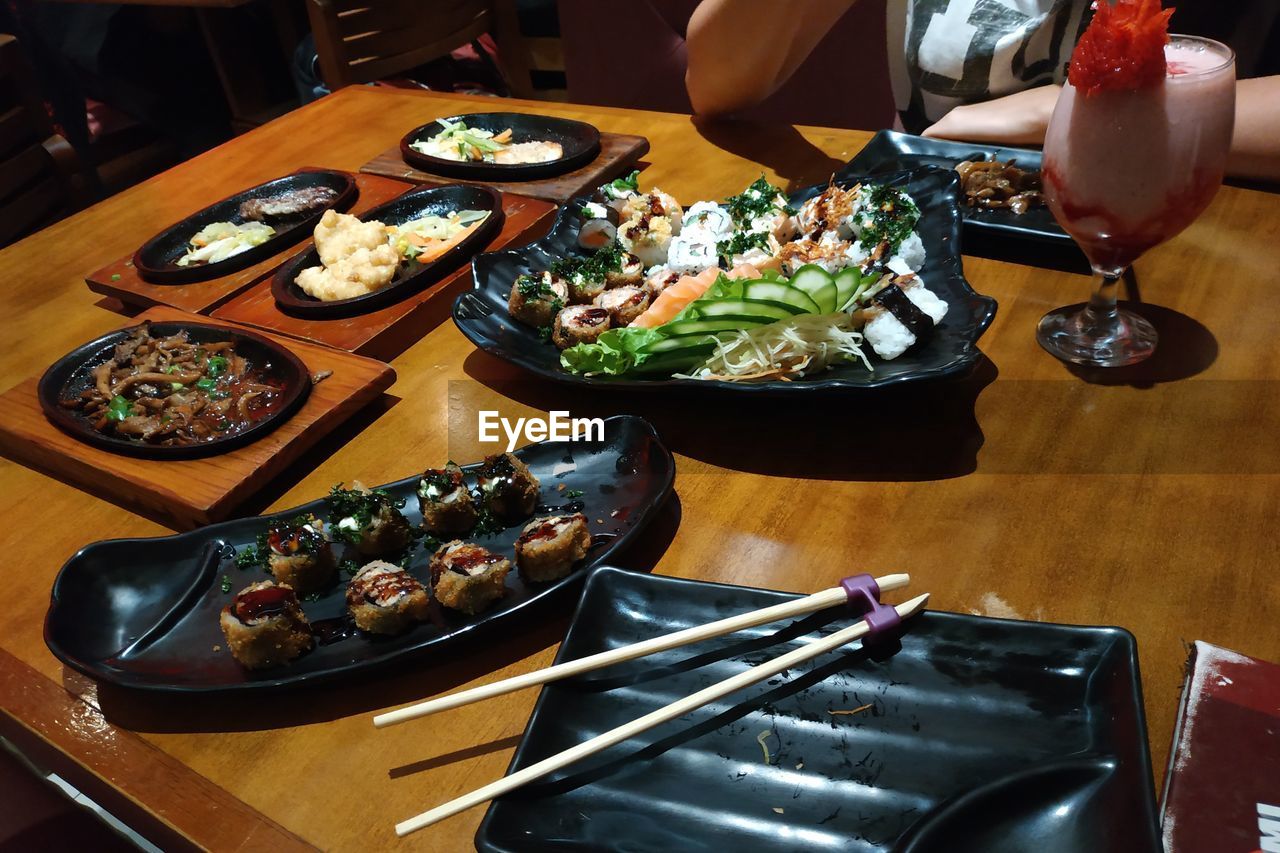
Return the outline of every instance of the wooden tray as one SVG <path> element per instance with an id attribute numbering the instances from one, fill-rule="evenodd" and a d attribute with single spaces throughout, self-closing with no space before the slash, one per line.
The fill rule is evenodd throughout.
<path id="1" fill-rule="evenodd" d="M 641 136 L 617 134 L 600 131 L 601 151 L 597 158 L 578 170 L 543 180 L 512 182 L 490 182 L 455 179 L 420 171 L 406 163 L 402 158 L 398 141 L 395 146 L 362 166 L 361 172 L 417 183 L 474 183 L 489 186 L 504 193 L 515 193 L 561 204 L 576 196 L 588 194 L 601 184 L 627 173 L 636 168 L 639 158 L 649 151 L 649 141 Z"/>
<path id="2" fill-rule="evenodd" d="M 304 241 L 292 245 L 274 255 L 238 272 L 205 281 L 180 285 L 158 285 L 143 280 L 132 264 L 132 253 L 90 274 L 85 280 L 91 291 L 107 296 L 114 297 L 129 305 L 145 308 L 163 305 L 194 313 L 206 312 L 248 287 L 296 253 Z M 411 184 L 366 174 L 355 174 L 359 195 L 347 212 L 357 214 L 376 206 L 408 190 Z M 315 171 L 309 167 L 297 171 Z"/>
<path id="3" fill-rule="evenodd" d="M 312 374 L 332 370 L 332 374 L 314 386 L 301 410 L 257 442 L 224 454 L 190 461 L 160 461 L 137 459 L 94 448 L 60 431 L 43 416 L 36 394 L 38 377 L 29 378 L 0 396 L 6 417 L 0 420 L 0 451 L 9 458 L 179 529 L 193 528 L 229 517 L 234 509 L 286 468 L 329 431 L 389 388 L 396 376 L 393 368 L 380 362 L 268 334 L 301 358 Z M 129 326 L 145 320 L 207 322 L 207 318 L 159 306 L 136 317 Z"/>
<path id="4" fill-rule="evenodd" d="M 255 285 L 212 312 L 212 316 L 322 344 L 350 352 L 382 359 L 394 358 L 446 318 L 455 296 L 470 287 L 470 265 L 469 261 L 434 284 L 390 306 L 351 317 L 332 319 L 303 318 L 282 313 L 272 296 L 270 275 L 265 276 Z M 488 252 L 524 244 L 545 234 L 556 210 L 554 205 L 545 201 L 508 193 L 503 195 L 504 223 L 502 230 L 482 251 Z"/>

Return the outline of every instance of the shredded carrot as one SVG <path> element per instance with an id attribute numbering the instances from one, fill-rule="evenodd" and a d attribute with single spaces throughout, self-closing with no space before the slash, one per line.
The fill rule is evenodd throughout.
<path id="1" fill-rule="evenodd" d="M 828 714 L 833 715 L 852 715 L 860 713 L 874 707 L 874 703 L 869 703 L 853 709 L 843 710 L 828 710 Z"/>

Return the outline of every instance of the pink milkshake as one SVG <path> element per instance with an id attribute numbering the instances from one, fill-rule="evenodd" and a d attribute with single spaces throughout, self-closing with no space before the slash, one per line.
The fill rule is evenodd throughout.
<path id="1" fill-rule="evenodd" d="M 1099 272 L 1120 273 L 1146 250 L 1178 234 L 1207 207 L 1221 183 L 1233 129 L 1235 85 L 1233 53 L 1223 45 L 1207 39 L 1173 35 L 1164 47 L 1166 70 L 1164 80 L 1135 89 L 1114 89 L 1083 94 L 1068 82 L 1062 92 L 1046 135 L 1043 173 L 1046 201 L 1060 224 L 1072 235 Z"/>

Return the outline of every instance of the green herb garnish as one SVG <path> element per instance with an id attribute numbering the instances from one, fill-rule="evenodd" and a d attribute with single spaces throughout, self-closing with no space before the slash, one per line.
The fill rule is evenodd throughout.
<path id="1" fill-rule="evenodd" d="M 116 395 L 109 402 L 106 415 L 109 420 L 120 422 L 130 416 L 132 412 L 132 403 L 123 396 Z"/>
<path id="2" fill-rule="evenodd" d="M 196 387 L 206 392 L 212 391 L 216 386 L 216 381 L 211 378 L 205 377 L 198 380 L 194 383 Z"/>
<path id="3" fill-rule="evenodd" d="M 222 593 L 229 593 L 232 588 L 232 584 L 228 576 L 224 574 L 221 580 L 221 589 Z"/>
<path id="4" fill-rule="evenodd" d="M 121 280 L 121 274 L 117 273 L 110 276 L 110 281 L 114 282 Z"/>
<path id="5" fill-rule="evenodd" d="M 349 558 L 344 558 L 339 564 L 339 568 L 349 576 L 353 576 L 359 572 L 360 565 L 356 560 Z"/>
<path id="6" fill-rule="evenodd" d="M 888 251 L 883 253 L 886 258 L 896 252 L 903 242 L 914 230 L 920 216 L 918 207 L 900 188 L 885 185 L 874 185 L 866 188 L 867 198 L 864 209 L 856 215 L 861 229 L 860 241 L 864 247 L 872 247 L 884 242 L 888 242 Z"/>
<path id="7" fill-rule="evenodd" d="M 628 176 L 611 181 L 606 187 L 612 189 L 615 194 L 624 194 L 629 191 L 630 192 L 638 193 L 639 189 L 638 182 L 639 170 L 633 170 Z"/>
<path id="8" fill-rule="evenodd" d="M 207 360 L 206 367 L 206 372 L 209 377 L 216 377 L 225 372 L 228 366 L 228 360 L 220 356 L 212 356 Z"/>
<path id="9" fill-rule="evenodd" d="M 334 538 L 352 544 L 358 544 L 362 537 L 362 532 L 371 525 L 375 517 L 386 511 L 399 515 L 399 510 L 405 506 L 405 500 L 395 498 L 385 490 L 375 489 L 367 491 L 342 489 L 342 484 L 334 485 L 325 499 L 329 509 L 330 527 Z"/>
<path id="10" fill-rule="evenodd" d="M 582 497 L 584 494 L 583 490 L 579 489 L 570 489 L 564 492 L 564 496 L 568 498 L 575 498 Z"/>
<path id="11" fill-rule="evenodd" d="M 546 342 L 550 341 L 553 333 L 553 326 L 547 325 L 538 328 L 537 333 L 539 338 L 542 342 Z"/>
<path id="12" fill-rule="evenodd" d="M 237 554 L 235 561 L 237 568 L 245 570 L 260 566 L 267 567 L 271 551 L 268 542 L 268 535 L 265 531 L 257 535 L 255 544 L 247 546 Z"/>
<path id="13" fill-rule="evenodd" d="M 779 201 L 780 190 L 768 182 L 763 175 L 740 194 L 726 198 L 725 206 L 733 220 L 739 224 L 748 224 L 755 218 L 777 212 L 793 215 L 796 211 L 785 203 Z"/>
<path id="14" fill-rule="evenodd" d="M 744 254 L 753 248 L 757 248 L 768 251 L 769 247 L 769 233 L 762 231 L 738 231 L 729 240 L 717 242 L 717 252 L 720 257 L 730 258 L 736 255 Z"/>

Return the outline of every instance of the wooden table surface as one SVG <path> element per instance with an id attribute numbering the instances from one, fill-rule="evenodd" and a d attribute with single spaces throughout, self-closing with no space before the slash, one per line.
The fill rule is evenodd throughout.
<path id="1" fill-rule="evenodd" d="M 1168 752 L 1187 642 L 1199 639 L 1280 661 L 1277 515 L 1280 511 L 1280 394 L 1280 301 L 1269 291 L 1280 262 L 1280 197 L 1228 187 L 1191 229 L 1137 263 L 1137 285 L 1162 338 L 1158 355 L 1145 366 L 1102 374 L 1075 373 L 1039 349 L 1032 332 L 1043 312 L 1087 296 L 1086 277 L 970 257 L 964 267 L 974 287 L 1000 301 L 996 321 L 979 344 L 989 360 L 962 383 L 787 407 L 614 394 L 586 399 L 478 353 L 444 320 L 393 363 L 399 379 L 363 429 L 338 435 L 267 498 L 276 509 L 313 499 L 339 480 L 389 481 L 473 448 L 475 407 L 496 408 L 508 415 L 565 407 L 582 416 L 626 411 L 649 416 L 678 457 L 677 499 L 625 564 L 668 574 L 798 591 L 815 590 L 852 571 L 909 571 L 937 609 L 1070 623 L 1124 626 L 1138 637 L 1153 762 L 1158 773 Z M 10 462 L 0 460 L 7 605 L 0 612 L 0 732 L 155 838 L 221 849 L 301 846 L 350 851 L 394 847 L 392 824 L 502 774 L 536 697 L 531 691 L 390 730 L 374 731 L 369 714 L 379 708 L 546 665 L 567 622 L 559 618 L 498 644 L 354 685 L 253 699 L 187 701 L 104 689 L 64 668 L 48 653 L 40 634 L 51 583 L 61 563 L 82 544 L 102 537 L 162 535 L 163 527 Z M 412 127 L 439 115 L 493 106 L 492 100 L 352 87 L 250 133 L 0 252 L 5 347 L 0 386 L 9 387 L 120 320 L 83 286 L 82 277 L 182 216 L 240 188 L 310 164 L 354 170 Z M 696 126 L 684 116 L 534 103 L 519 107 L 587 120 L 609 131 L 645 134 L 653 145 L 643 180 L 688 201 L 730 195 L 760 174 L 795 187 L 824 179 L 865 144 L 868 133 L 782 126 Z M 400 843 L 404 849 L 466 850 L 483 810 L 474 809 Z"/>

